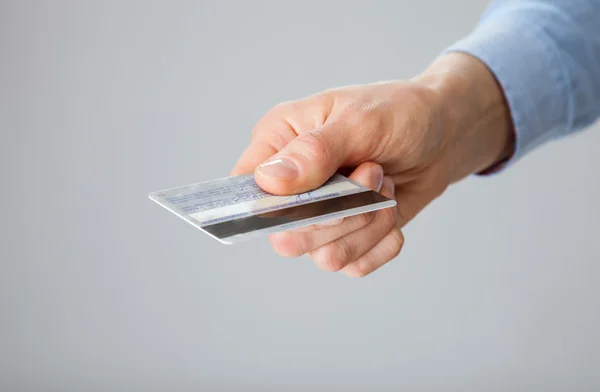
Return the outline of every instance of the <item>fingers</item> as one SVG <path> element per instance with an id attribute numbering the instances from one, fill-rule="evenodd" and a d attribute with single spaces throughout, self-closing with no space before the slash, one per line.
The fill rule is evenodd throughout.
<path id="1" fill-rule="evenodd" d="M 250 144 L 242 154 L 238 161 L 229 175 L 233 176 L 252 173 L 258 165 L 273 155 L 277 153 L 276 149 L 268 143 L 252 142 Z"/>
<path id="2" fill-rule="evenodd" d="M 356 260 L 346 265 L 341 271 L 349 277 L 363 277 L 371 273 L 381 267 L 388 262 L 398 256 L 404 244 L 404 238 L 400 229 L 395 227 L 379 242 Z"/>
<path id="3" fill-rule="evenodd" d="M 387 236 L 395 227 L 396 221 L 395 208 L 388 208 L 376 212 L 372 221 L 364 227 L 325 245 L 311 252 L 310 255 L 317 266 L 326 271 L 339 271 L 359 259 L 368 252 Z M 393 197 L 394 193 L 394 184 L 390 177 L 386 177 L 381 192 L 384 196 Z M 388 260 L 383 260 L 382 263 Z"/>
<path id="4" fill-rule="evenodd" d="M 383 185 L 384 175 L 383 168 L 379 165 L 372 162 L 367 162 L 358 166 L 348 177 L 350 179 L 357 183 L 375 191 L 379 193 Z M 343 218 L 338 218 L 332 220 L 323 222 L 303 229 L 303 231 L 311 231 L 325 227 L 339 225 L 343 220 Z"/>
<path id="5" fill-rule="evenodd" d="M 256 129 L 260 130 L 267 129 L 273 130 L 269 133 L 256 131 L 256 135 L 251 140 L 249 145 L 243 153 L 234 167 L 231 173 L 232 176 L 253 173 L 258 165 L 259 165 L 275 154 L 292 140 L 296 137 L 296 133 L 287 122 L 279 120 L 273 120 L 265 119 L 258 123 Z"/>
<path id="6" fill-rule="evenodd" d="M 347 235 L 359 229 L 368 225 L 375 217 L 375 213 L 371 213 L 361 214 L 343 219 L 342 223 L 326 227 L 311 226 L 307 231 L 302 229 L 269 235 L 269 240 L 274 250 L 283 257 L 297 257 L 308 253 L 323 246 Z"/>
<path id="7" fill-rule="evenodd" d="M 365 213 L 340 220 L 338 219 L 317 225 L 306 227 L 291 231 L 274 234 L 269 237 L 271 243 L 276 252 L 283 256 L 290 257 L 296 257 L 309 252 L 368 225 L 375 218 L 375 213 Z M 365 163 L 356 168 L 349 178 L 358 183 L 371 189 L 379 191 L 383 183 L 383 169 L 378 165 L 374 163 Z"/>
<path id="8" fill-rule="evenodd" d="M 390 208 L 376 212 L 374 217 L 369 224 L 357 230 L 311 252 L 310 256 L 318 267 L 326 271 L 336 272 L 342 269 L 360 257 L 384 238 L 394 226 L 394 218 L 393 209 Z"/>
<path id="9" fill-rule="evenodd" d="M 275 250 L 280 254 L 286 256 L 298 256 L 304 254 L 309 254 L 319 268 L 328 271 L 341 271 L 350 277 L 361 277 L 370 273 L 398 255 L 402 247 L 404 240 L 396 221 L 397 215 L 395 208 L 389 208 L 375 212 L 346 218 L 338 226 L 320 227 L 313 226 L 307 231 L 295 231 L 280 233 L 271 237 L 271 242 Z M 384 177 L 381 193 L 393 199 L 395 186 L 390 177 Z"/>
<path id="10" fill-rule="evenodd" d="M 240 158 L 232 171 L 230 175 L 253 173 L 258 165 L 264 162 L 281 150 L 289 143 L 300 134 L 319 128 L 324 124 L 332 108 L 333 102 L 330 94 L 321 93 L 293 101 L 283 102 L 270 109 L 256 124 L 253 129 L 251 142 Z"/>
<path id="11" fill-rule="evenodd" d="M 347 154 L 347 137 L 344 137 L 342 127 L 337 123 L 327 123 L 317 129 L 300 134 L 290 142 L 280 151 L 258 167 L 255 172 L 255 179 L 260 187 L 271 193 L 280 195 L 302 193 L 317 188 L 333 175 L 346 158 Z"/>

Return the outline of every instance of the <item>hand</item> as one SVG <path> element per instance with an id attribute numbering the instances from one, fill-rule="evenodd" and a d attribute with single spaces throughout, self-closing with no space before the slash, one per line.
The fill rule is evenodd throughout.
<path id="1" fill-rule="evenodd" d="M 283 256 L 293 257 L 308 254 L 320 268 L 329 271 L 341 271 L 349 276 L 358 277 L 367 275 L 398 255 L 404 243 L 401 228 L 451 184 L 470 174 L 484 169 L 508 155 L 511 147 L 510 117 L 497 83 L 484 65 L 468 55 L 451 54 L 440 58 L 421 75 L 409 81 L 396 81 L 328 90 L 300 100 L 282 103 L 270 110 L 255 126 L 250 143 L 233 170 L 232 175 L 254 172 L 257 184 L 270 193 L 282 195 L 305 192 L 318 187 L 339 170 L 353 169 L 350 178 L 397 201 L 397 207 L 269 236 L 273 249 Z"/>

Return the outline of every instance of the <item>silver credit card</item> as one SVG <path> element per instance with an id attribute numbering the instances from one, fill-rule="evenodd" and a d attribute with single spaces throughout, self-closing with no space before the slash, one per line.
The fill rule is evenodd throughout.
<path id="1" fill-rule="evenodd" d="M 276 196 L 262 190 L 256 183 L 252 174 L 248 174 L 193 184 L 150 193 L 149 198 L 222 243 L 230 244 L 268 234 L 285 231 L 320 223 L 333 219 L 341 218 L 395 206 L 396 202 L 339 174 L 335 175 L 319 188 L 302 194 L 283 196 Z"/>

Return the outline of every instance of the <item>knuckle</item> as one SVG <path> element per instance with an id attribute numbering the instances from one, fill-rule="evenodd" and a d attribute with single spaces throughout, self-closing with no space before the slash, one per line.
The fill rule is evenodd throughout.
<path id="1" fill-rule="evenodd" d="M 345 274 L 350 277 L 353 278 L 363 278 L 369 274 L 370 274 L 371 270 L 367 268 L 364 264 L 360 263 L 352 263 L 354 264 L 348 266 L 348 268 L 344 270 Z"/>
<path id="2" fill-rule="evenodd" d="M 386 109 L 387 105 L 382 101 L 370 98 L 366 98 L 362 99 L 359 99 L 353 102 L 351 106 L 352 113 L 351 120 L 359 129 L 372 130 L 379 129 L 385 116 Z"/>
<path id="3" fill-rule="evenodd" d="M 367 111 L 363 110 L 361 113 L 361 122 L 362 126 L 367 130 L 372 131 L 380 129 L 383 122 L 382 117 L 382 113 L 378 110 Z"/>
<path id="4" fill-rule="evenodd" d="M 284 233 L 286 232 L 273 235 L 269 237 L 271 244 L 274 249 L 276 253 L 284 257 L 292 257 L 290 258 L 298 257 L 306 253 L 305 248 L 304 242 L 302 240 L 301 236 L 295 233 Z"/>
<path id="5" fill-rule="evenodd" d="M 345 247 L 338 244 L 330 244 L 319 249 L 319 250 L 315 255 L 314 260 L 318 267 L 323 270 L 331 272 L 335 272 L 339 271 L 344 268 L 348 261 L 348 252 Z"/>
<path id="6" fill-rule="evenodd" d="M 394 230 L 392 233 L 392 239 L 393 237 L 392 244 L 392 254 L 391 258 L 393 258 L 397 257 L 400 253 L 404 245 L 405 240 L 403 235 L 401 231 L 399 230 Z"/>
<path id="7" fill-rule="evenodd" d="M 277 104 L 269 109 L 260 119 L 253 128 L 251 134 L 251 140 L 265 133 L 271 133 L 273 130 L 272 122 L 277 122 L 284 118 L 290 113 L 294 111 L 295 101 L 285 101 Z"/>
<path id="8" fill-rule="evenodd" d="M 312 161 L 321 162 L 327 160 L 330 154 L 328 153 L 332 150 L 330 143 L 321 131 L 316 130 L 311 132 L 303 133 L 295 139 L 299 150 L 298 152 L 306 158 Z"/>
<path id="9" fill-rule="evenodd" d="M 353 134 L 365 141 L 359 148 L 367 154 L 371 156 L 380 156 L 384 151 L 389 151 L 385 147 L 389 145 L 395 132 L 388 132 L 387 130 L 394 129 L 394 115 L 392 115 L 388 103 L 384 100 L 379 100 L 373 97 L 367 97 L 354 99 L 344 110 L 345 126 L 352 131 Z"/>
<path id="10" fill-rule="evenodd" d="M 396 216 L 395 212 L 393 208 L 389 208 L 381 211 L 380 210 L 382 226 L 386 229 L 389 230 L 393 228 L 395 226 L 396 222 Z"/>
<path id="11" fill-rule="evenodd" d="M 279 114 L 284 113 L 289 110 L 293 108 L 295 103 L 294 101 L 288 100 L 289 101 L 284 101 L 280 102 L 274 106 L 269 110 L 269 113 Z"/>
<path id="12" fill-rule="evenodd" d="M 269 145 L 276 152 L 280 151 L 287 145 L 289 141 L 288 137 L 284 136 L 282 132 L 272 131 L 265 133 L 265 143 Z"/>
<path id="13" fill-rule="evenodd" d="M 368 224 L 372 222 L 376 214 L 375 212 L 368 212 L 366 213 L 360 214 L 355 216 L 354 218 L 357 222 L 357 226 L 360 228 L 361 227 L 367 226 Z"/>

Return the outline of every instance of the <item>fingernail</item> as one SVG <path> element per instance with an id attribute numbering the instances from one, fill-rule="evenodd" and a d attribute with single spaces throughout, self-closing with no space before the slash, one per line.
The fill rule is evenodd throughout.
<path id="1" fill-rule="evenodd" d="M 325 227 L 338 225 L 342 223 L 343 219 L 344 218 L 337 218 L 335 219 L 334 219 L 322 222 L 317 225 L 321 226 L 325 226 Z"/>
<path id="2" fill-rule="evenodd" d="M 372 183 L 374 183 L 378 184 L 376 190 L 378 192 L 380 192 L 383 185 L 384 177 L 383 169 L 379 166 L 375 166 L 372 170 L 371 173 L 372 179 Z"/>
<path id="3" fill-rule="evenodd" d="M 293 162 L 288 159 L 284 158 L 277 158 L 265 162 L 258 167 L 258 173 L 264 176 L 279 179 L 294 180 L 298 175 L 298 170 L 296 166 Z"/>

